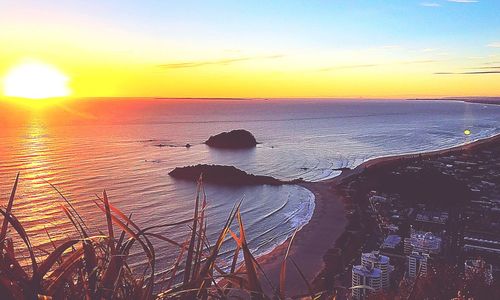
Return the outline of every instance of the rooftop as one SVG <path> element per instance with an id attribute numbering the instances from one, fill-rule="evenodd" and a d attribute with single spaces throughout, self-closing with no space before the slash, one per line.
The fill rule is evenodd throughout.
<path id="1" fill-rule="evenodd" d="M 371 251 L 373 252 L 364 253 L 362 254 L 362 258 L 375 263 L 389 263 L 389 259 L 387 256 L 381 255 L 380 255 L 379 251 Z"/>
<path id="2" fill-rule="evenodd" d="M 436 236 L 430 232 L 422 232 L 418 231 L 411 234 L 411 236 L 410 241 L 412 246 L 417 247 L 424 247 L 430 249 L 439 249 L 441 245 L 441 241 L 442 241 L 440 237 Z"/>
<path id="3" fill-rule="evenodd" d="M 419 212 L 416 216 L 415 220 L 421 222 L 444 224 L 447 222 L 448 218 L 448 214 L 449 213 L 445 212 L 425 211 L 423 212 Z"/>
<path id="4" fill-rule="evenodd" d="M 367 277 L 376 278 L 381 276 L 381 270 L 377 268 L 368 268 L 364 266 L 360 265 L 357 265 L 353 266 L 352 272 L 360 276 Z"/>
<path id="5" fill-rule="evenodd" d="M 397 235 L 388 235 L 384 240 L 383 244 L 382 244 L 381 248 L 389 248 L 393 249 L 399 245 L 401 241 L 401 237 Z"/>

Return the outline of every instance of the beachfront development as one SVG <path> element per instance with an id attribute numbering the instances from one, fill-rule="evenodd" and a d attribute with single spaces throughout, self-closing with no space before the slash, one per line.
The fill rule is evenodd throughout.
<path id="1" fill-rule="evenodd" d="M 342 192 L 349 221 L 345 232 L 337 242 L 337 246 L 343 250 L 340 256 L 345 263 L 344 268 L 334 276 L 334 283 L 339 295 L 362 299 L 383 295 L 408 299 L 447 299 L 474 296 L 479 299 L 488 299 L 499 292 L 499 286 L 492 281 L 500 275 L 500 136 L 485 141 L 435 153 L 411 155 L 389 158 L 364 168 L 363 172 L 346 177 L 339 185 Z M 366 264 L 367 256 L 377 257 L 386 264 Z M 389 283 L 384 286 L 384 274 L 389 276 Z"/>

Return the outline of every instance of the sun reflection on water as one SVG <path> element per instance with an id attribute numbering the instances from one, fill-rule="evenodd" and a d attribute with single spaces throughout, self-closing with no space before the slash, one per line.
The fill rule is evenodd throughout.
<path id="1" fill-rule="evenodd" d="M 59 206 L 59 200 L 47 182 L 54 178 L 54 171 L 55 164 L 52 155 L 52 146 L 50 139 L 49 130 L 44 122 L 43 115 L 34 115 L 28 124 L 22 128 L 22 132 L 18 135 L 21 140 L 21 147 L 17 149 L 21 164 L 19 169 L 20 175 L 20 182 L 13 208 L 14 214 L 18 217 L 30 237 L 32 244 L 36 247 L 41 246 L 42 248 L 50 243 L 50 241 L 46 233 L 46 229 L 51 232 L 51 238 L 58 240 L 66 238 L 65 231 L 60 229 L 67 228 L 68 221 L 64 217 Z M 16 243 L 18 247 L 22 247 L 22 243 Z"/>

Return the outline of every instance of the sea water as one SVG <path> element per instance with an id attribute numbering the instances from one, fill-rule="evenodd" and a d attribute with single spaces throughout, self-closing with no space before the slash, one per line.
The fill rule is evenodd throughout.
<path id="1" fill-rule="evenodd" d="M 371 158 L 382 156 L 433 150 L 454 146 L 500 133 L 500 106 L 467 103 L 453 101 L 284 99 L 79 99 L 46 106 L 0 101 L 0 115 L 2 128 L 0 132 L 0 204 L 5 205 L 17 171 L 22 175 L 13 211 L 27 229 L 36 247 L 48 247 L 47 230 L 55 242 L 77 234 L 59 207 L 64 202 L 47 182 L 52 183 L 72 202 L 91 228 L 104 230 L 105 218 L 92 201 L 106 189 L 111 202 L 131 217 L 141 227 L 165 224 L 192 217 L 196 188 L 195 183 L 171 178 L 168 174 L 174 167 L 201 164 L 231 165 L 255 175 L 267 175 L 286 180 L 300 178 L 311 181 L 317 181 L 339 175 L 338 168 L 352 168 Z M 226 186 L 205 184 L 208 200 L 208 234 L 210 241 L 214 241 L 234 204 L 242 199 L 242 213 L 250 247 L 257 256 L 266 253 L 287 239 L 293 232 L 308 222 L 314 210 L 314 195 L 305 188 L 293 185 L 275 186 Z M 211 135 L 235 129 L 246 129 L 253 133 L 260 144 L 250 150 L 226 150 L 209 148 L 202 143 Z M 156 241 L 160 273 L 170 267 L 179 250 L 165 242 Z M 189 235 L 189 226 L 182 225 L 160 229 L 155 232 L 181 242 Z M 144 264 L 146 258 L 138 251 L 134 251 L 131 260 L 135 266 Z M 228 243 L 223 249 L 224 256 L 229 257 L 231 248 Z M 471 130 L 472 135 L 464 135 L 465 128 Z"/>

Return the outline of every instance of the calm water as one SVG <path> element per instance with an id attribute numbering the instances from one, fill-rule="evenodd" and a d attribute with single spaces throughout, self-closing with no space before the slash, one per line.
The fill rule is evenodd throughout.
<path id="1" fill-rule="evenodd" d="M 47 242 L 45 227 L 55 239 L 62 239 L 75 234 L 58 206 L 63 202 L 44 180 L 57 186 L 80 210 L 85 219 L 96 228 L 105 221 L 91 201 L 106 188 L 112 202 L 126 213 L 132 213 L 136 222 L 143 226 L 158 225 L 191 217 L 195 191 L 195 184 L 170 178 L 167 173 L 175 167 L 203 163 L 233 165 L 250 173 L 273 176 L 284 179 L 302 178 L 314 181 L 336 176 L 335 168 L 355 166 L 372 157 L 444 148 L 500 133 L 500 107 L 456 102 L 403 101 L 293 100 L 161 100 L 151 99 L 93 100 L 85 99 L 50 107 L 33 109 L 0 101 L 0 198 L 4 206 L 17 171 L 21 172 L 21 181 L 13 211 L 33 236 L 33 244 L 43 247 Z M 230 187 L 206 185 L 209 204 L 209 229 L 212 240 L 235 202 L 244 197 L 243 216 L 250 239 L 250 247 L 259 254 L 265 253 L 284 240 L 297 228 L 308 222 L 314 208 L 314 197 L 308 190 L 295 186 Z M 211 149 L 201 143 L 213 134 L 239 128 L 250 130 L 261 144 L 256 149 L 234 151 Z M 178 253 L 164 243 L 158 242 L 158 253 L 164 270 Z M 158 231 L 182 242 L 190 229 L 185 226 Z M 466 138 L 462 132 L 469 128 L 473 134 Z M 136 254 L 134 261 L 140 264 L 144 258 Z M 194 146 L 188 149 L 184 146 L 187 142 Z"/>

